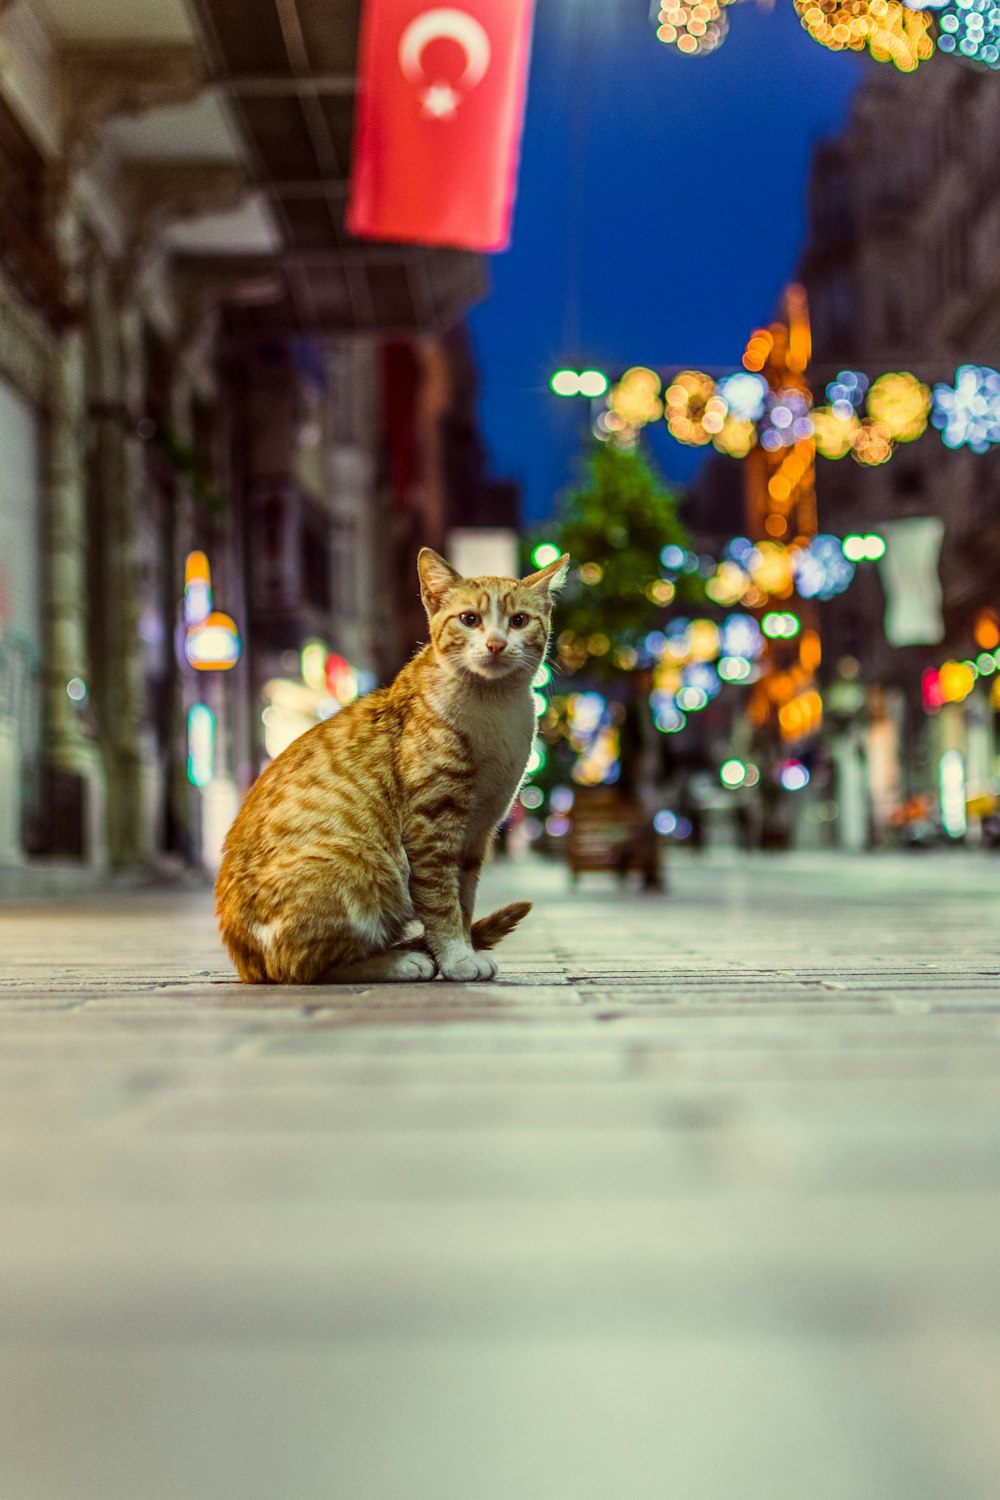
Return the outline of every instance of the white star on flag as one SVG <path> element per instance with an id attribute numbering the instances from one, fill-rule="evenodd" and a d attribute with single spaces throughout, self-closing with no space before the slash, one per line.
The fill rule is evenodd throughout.
<path id="1" fill-rule="evenodd" d="M 424 91 L 422 101 L 424 114 L 434 118 L 449 118 L 455 115 L 459 96 L 453 88 L 446 84 L 433 84 Z"/>

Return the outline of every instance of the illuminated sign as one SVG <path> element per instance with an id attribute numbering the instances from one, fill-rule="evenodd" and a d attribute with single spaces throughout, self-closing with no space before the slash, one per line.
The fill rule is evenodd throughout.
<path id="1" fill-rule="evenodd" d="M 206 554 L 200 551 L 189 554 L 185 564 L 184 617 L 186 629 L 183 654 L 189 665 L 200 671 L 222 671 L 231 669 L 239 661 L 242 649 L 239 631 L 233 619 L 225 613 L 213 610 L 213 602 L 210 567 Z"/>
<path id="2" fill-rule="evenodd" d="M 204 705 L 198 704 L 191 707 L 188 714 L 188 742 L 187 775 L 192 784 L 199 788 L 204 788 L 212 782 L 214 775 L 215 719 L 211 709 Z"/>

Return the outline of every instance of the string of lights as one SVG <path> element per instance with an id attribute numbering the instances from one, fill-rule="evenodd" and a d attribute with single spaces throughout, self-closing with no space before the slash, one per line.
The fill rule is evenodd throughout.
<path id="1" fill-rule="evenodd" d="M 947 5 L 935 0 L 792 0 L 802 25 L 815 42 L 833 51 L 867 51 L 876 62 L 890 62 L 903 72 L 912 72 L 937 51 L 978 68 L 1000 69 L 1000 7 L 992 0 L 954 0 Z M 728 12 L 735 0 L 651 0 L 650 18 L 660 41 L 684 57 L 706 56 L 723 44 L 729 29 Z"/>
<path id="2" fill-rule="evenodd" d="M 748 343 L 743 369 L 717 378 L 701 370 L 687 369 L 670 378 L 665 390 L 661 375 L 646 366 L 633 366 L 612 385 L 603 372 L 560 370 L 553 375 L 550 388 L 560 396 L 583 395 L 607 402 L 593 424 L 598 439 L 633 445 L 642 429 L 663 418 L 673 438 L 686 446 L 711 446 L 727 455 L 742 459 L 758 444 L 773 454 L 811 437 L 820 456 L 836 461 L 849 455 L 862 466 L 876 467 L 889 461 L 898 447 L 916 441 L 931 426 L 938 430 L 945 445 L 952 449 L 966 447 L 979 455 L 1000 444 L 1000 370 L 971 364 L 959 366 L 952 381 L 928 385 L 909 371 L 887 372 L 871 379 L 861 371 L 842 370 L 825 387 L 825 401 L 815 404 L 803 388 L 773 390 L 760 372 L 769 354 L 768 330 L 757 330 Z"/>

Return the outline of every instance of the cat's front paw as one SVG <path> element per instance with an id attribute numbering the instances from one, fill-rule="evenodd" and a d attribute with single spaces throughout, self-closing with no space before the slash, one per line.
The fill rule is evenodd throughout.
<path id="1" fill-rule="evenodd" d="M 426 981 L 434 978 L 437 971 L 435 963 L 429 955 L 419 951 L 406 951 L 393 956 L 392 978 L 402 981 Z"/>
<path id="2" fill-rule="evenodd" d="M 439 969 L 443 978 L 455 982 L 474 982 L 493 979 L 497 972 L 497 964 L 486 952 L 479 952 L 464 944 L 455 943 L 449 946 L 439 960 Z"/>

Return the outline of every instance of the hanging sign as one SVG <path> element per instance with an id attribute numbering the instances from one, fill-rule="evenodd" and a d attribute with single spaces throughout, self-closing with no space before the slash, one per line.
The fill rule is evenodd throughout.
<path id="1" fill-rule="evenodd" d="M 939 571 L 939 561 L 944 535 L 944 525 L 940 518 L 931 516 L 906 518 L 882 524 L 880 531 L 886 545 L 884 554 L 877 561 L 886 598 L 885 631 L 888 642 L 894 646 L 936 644 L 944 639 L 943 594 Z"/>

